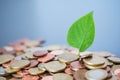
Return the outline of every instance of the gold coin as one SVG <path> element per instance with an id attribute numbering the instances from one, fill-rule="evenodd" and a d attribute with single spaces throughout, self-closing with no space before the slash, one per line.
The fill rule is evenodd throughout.
<path id="1" fill-rule="evenodd" d="M 112 66 L 113 64 L 113 63 L 106 59 L 105 60 L 105 64 L 109 65 L 107 66 Z"/>
<path id="2" fill-rule="evenodd" d="M 11 73 L 18 72 L 20 70 L 18 69 L 14 69 L 9 67 L 7 68 L 6 68 L 5 72 L 7 73 Z"/>
<path id="3" fill-rule="evenodd" d="M 58 60 L 62 62 L 69 63 L 78 59 L 80 57 L 78 55 L 70 53 L 66 53 L 62 54 L 58 56 Z"/>
<path id="4" fill-rule="evenodd" d="M 83 64 L 89 69 L 101 69 L 106 67 L 108 65 L 104 64 L 96 66 L 92 66 L 87 64 Z"/>
<path id="5" fill-rule="evenodd" d="M 44 64 L 46 69 L 50 72 L 58 72 L 64 70 L 66 68 L 66 64 L 58 61 L 52 61 Z"/>
<path id="6" fill-rule="evenodd" d="M 104 64 L 105 62 L 103 58 L 98 56 L 93 55 L 92 57 L 85 58 L 83 59 L 84 63 L 92 66 L 96 66 Z"/>
<path id="7" fill-rule="evenodd" d="M 8 80 L 4 77 L 0 77 L 0 80 Z"/>
<path id="8" fill-rule="evenodd" d="M 114 63 L 120 63 L 120 58 L 116 57 L 108 57 L 108 61 L 109 60 Z"/>
<path id="9" fill-rule="evenodd" d="M 30 63 L 30 61 L 28 60 L 18 60 L 14 62 L 10 65 L 11 68 L 16 69 L 20 69 L 25 67 L 29 65 Z"/>
<path id="10" fill-rule="evenodd" d="M 39 65 L 38 63 L 38 68 L 42 70 L 46 71 L 44 64 L 45 63 L 40 63 Z"/>
<path id="11" fill-rule="evenodd" d="M 5 55 L 1 55 L 0 58 L 0 64 L 4 64 L 4 63 L 8 62 L 14 58 L 14 56 L 9 54 Z"/>
<path id="12" fill-rule="evenodd" d="M 34 54 L 30 52 L 26 52 L 28 53 L 25 53 L 25 57 L 27 57 L 29 59 L 35 59 L 36 57 L 32 55 Z"/>
<path id="13" fill-rule="evenodd" d="M 53 80 L 73 80 L 73 77 L 67 74 L 63 73 L 58 73 L 53 75 Z"/>
<path id="14" fill-rule="evenodd" d="M 86 72 L 85 75 L 86 79 L 89 80 L 102 80 L 106 79 L 108 74 L 107 71 L 100 69 L 94 69 L 96 70 L 91 70 Z"/>
<path id="15" fill-rule="evenodd" d="M 45 71 L 40 69 L 37 67 L 33 68 L 31 68 L 28 70 L 31 75 L 36 75 L 44 73 Z"/>

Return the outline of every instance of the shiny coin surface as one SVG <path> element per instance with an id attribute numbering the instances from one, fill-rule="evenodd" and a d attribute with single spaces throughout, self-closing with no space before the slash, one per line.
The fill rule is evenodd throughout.
<path id="1" fill-rule="evenodd" d="M 1 77 L 0 75 L 0 80 L 8 80 L 4 77 Z"/>
<path id="2" fill-rule="evenodd" d="M 54 59 L 55 55 L 51 54 L 48 53 L 47 55 L 42 57 L 38 58 L 38 61 L 44 63 L 49 61 L 53 59 Z"/>
<path id="3" fill-rule="evenodd" d="M 112 56 L 112 54 L 106 51 L 102 51 L 100 52 L 93 52 L 94 55 L 97 55 L 103 57 L 107 57 Z"/>
<path id="4" fill-rule="evenodd" d="M 64 70 L 66 68 L 66 64 L 58 61 L 52 61 L 44 64 L 46 69 L 50 72 L 58 72 Z"/>
<path id="5" fill-rule="evenodd" d="M 82 58 L 89 57 L 91 57 L 93 55 L 92 52 L 81 52 L 80 55 Z"/>
<path id="6" fill-rule="evenodd" d="M 73 77 L 67 74 L 63 73 L 58 73 L 53 75 L 53 80 L 73 80 Z"/>
<path id="7" fill-rule="evenodd" d="M 65 51 L 63 50 L 55 50 L 51 52 L 50 53 L 50 54 L 57 55 L 63 54 Z"/>
<path id="8" fill-rule="evenodd" d="M 40 80 L 40 77 L 36 75 L 27 75 L 23 77 L 22 80 Z"/>
<path id="9" fill-rule="evenodd" d="M 36 60 L 31 60 L 30 63 L 30 65 L 24 69 L 29 69 L 38 65 L 39 62 Z"/>
<path id="10" fill-rule="evenodd" d="M 72 75 L 73 74 L 73 70 L 70 69 L 72 68 L 66 68 L 65 71 L 66 74 Z"/>
<path id="11" fill-rule="evenodd" d="M 105 63 L 104 59 L 98 56 L 93 55 L 93 56 L 89 58 L 85 58 L 83 59 L 84 63 L 92 66 L 103 65 Z"/>
<path id="12" fill-rule="evenodd" d="M 74 71 L 73 77 L 74 75 L 75 80 L 86 80 L 85 77 L 85 73 L 89 70 L 85 69 L 81 69 L 79 70 L 75 72 Z"/>
<path id="13" fill-rule="evenodd" d="M 31 59 L 35 59 L 37 57 L 33 56 L 33 53 L 29 52 L 24 54 L 26 58 Z"/>
<path id="14" fill-rule="evenodd" d="M 120 63 L 120 58 L 116 57 L 108 57 L 108 60 L 112 61 L 114 63 Z"/>
<path id="15" fill-rule="evenodd" d="M 14 62 L 10 65 L 11 68 L 16 69 L 20 69 L 25 67 L 29 65 L 30 63 L 30 61 L 28 60 L 18 60 Z"/>
<path id="16" fill-rule="evenodd" d="M 83 64 L 87 67 L 85 68 L 92 69 L 101 69 L 106 67 L 108 65 L 105 64 L 96 66 L 92 66 L 87 64 Z"/>
<path id="17" fill-rule="evenodd" d="M 89 80 L 103 80 L 107 78 L 108 74 L 105 70 L 99 69 L 94 69 L 96 70 L 91 70 L 86 72 L 85 75 L 86 79 Z"/>
<path id="18" fill-rule="evenodd" d="M 78 59 L 80 57 L 78 55 L 70 53 L 65 53 L 58 56 L 59 61 L 67 63 L 69 63 Z"/>
<path id="19" fill-rule="evenodd" d="M 28 70 L 31 75 L 37 75 L 45 72 L 45 71 L 38 68 L 39 67 L 33 67 L 35 68 L 31 68 Z"/>
<path id="20" fill-rule="evenodd" d="M 0 58 L 0 64 L 2 64 L 8 62 L 13 59 L 14 59 L 14 56 L 12 55 L 6 54 L 8 55 L 1 55 Z"/>

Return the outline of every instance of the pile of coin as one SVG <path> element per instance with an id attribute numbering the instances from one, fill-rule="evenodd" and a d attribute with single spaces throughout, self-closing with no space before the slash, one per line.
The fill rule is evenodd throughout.
<path id="1" fill-rule="evenodd" d="M 15 42 L 11 43 L 4 47 L 1 47 L 0 50 L 0 80 L 120 80 L 120 58 L 115 55 L 105 51 L 99 52 L 83 52 L 79 53 L 78 49 L 75 48 L 62 46 L 58 45 L 54 45 L 44 46 L 46 47 L 41 46 L 44 41 L 43 39 L 37 40 L 22 39 Z"/>

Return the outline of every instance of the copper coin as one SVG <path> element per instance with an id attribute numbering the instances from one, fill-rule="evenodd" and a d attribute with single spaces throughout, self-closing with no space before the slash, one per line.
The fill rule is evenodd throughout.
<path id="1" fill-rule="evenodd" d="M 37 57 L 44 56 L 49 52 L 46 50 L 38 50 L 40 51 L 36 51 L 32 54 Z"/>
<path id="2" fill-rule="evenodd" d="M 75 62 L 71 62 L 70 65 L 71 69 L 75 71 L 76 71 L 82 68 L 85 68 L 82 63 L 81 65 L 79 61 L 73 61 Z"/>
<path id="3" fill-rule="evenodd" d="M 72 75 L 73 73 L 74 72 L 70 69 L 72 68 L 66 68 L 65 71 L 66 74 Z"/>
<path id="4" fill-rule="evenodd" d="M 120 73 L 120 67 L 118 70 L 117 68 L 114 72 L 115 75 L 119 75 Z"/>
<path id="5" fill-rule="evenodd" d="M 53 80 L 53 76 L 46 76 L 41 79 L 42 80 Z"/>
<path id="6" fill-rule="evenodd" d="M 24 69 L 29 69 L 38 65 L 39 62 L 36 60 L 31 60 L 30 63 L 30 65 Z"/>
<path id="7" fill-rule="evenodd" d="M 29 74 L 28 70 L 21 70 L 17 72 L 17 74 L 23 77 L 24 76 Z"/>
<path id="8" fill-rule="evenodd" d="M 44 63 L 49 61 L 53 59 L 54 59 L 55 55 L 51 54 L 48 53 L 47 55 L 39 58 L 38 59 L 39 62 L 43 62 Z"/>
<path id="9" fill-rule="evenodd" d="M 15 78 L 11 78 L 8 80 L 20 80 L 22 79 Z"/>
<path id="10" fill-rule="evenodd" d="M 108 79 L 112 78 L 112 74 L 113 73 L 109 72 L 108 73 L 107 79 Z"/>
<path id="11" fill-rule="evenodd" d="M 73 73 L 75 74 L 73 75 L 75 79 L 76 80 L 86 80 L 85 77 L 85 73 L 88 71 L 85 69 L 81 69 L 79 70 Z"/>
<path id="12" fill-rule="evenodd" d="M 36 75 L 27 75 L 23 77 L 22 80 L 39 80 L 40 77 Z"/>

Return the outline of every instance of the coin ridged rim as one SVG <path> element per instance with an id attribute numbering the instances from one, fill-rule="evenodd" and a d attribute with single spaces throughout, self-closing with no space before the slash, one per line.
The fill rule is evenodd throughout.
<path id="1" fill-rule="evenodd" d="M 92 71 L 96 71 L 97 70 L 103 72 L 104 74 L 101 78 L 97 79 L 98 80 L 102 80 L 106 79 L 108 75 L 107 71 L 100 69 L 96 69 L 94 70 L 90 70 L 85 73 L 85 78 L 89 80 L 96 80 L 96 79 L 91 78 L 89 75 L 89 73 L 90 75 Z M 97 74 L 97 73 L 96 72 L 96 74 Z"/>
<path id="2" fill-rule="evenodd" d="M 108 57 L 108 60 L 114 63 L 120 63 L 120 59 L 120 58 L 116 57 Z M 119 59 L 119 61 L 115 60 L 114 58 L 115 58 Z"/>

